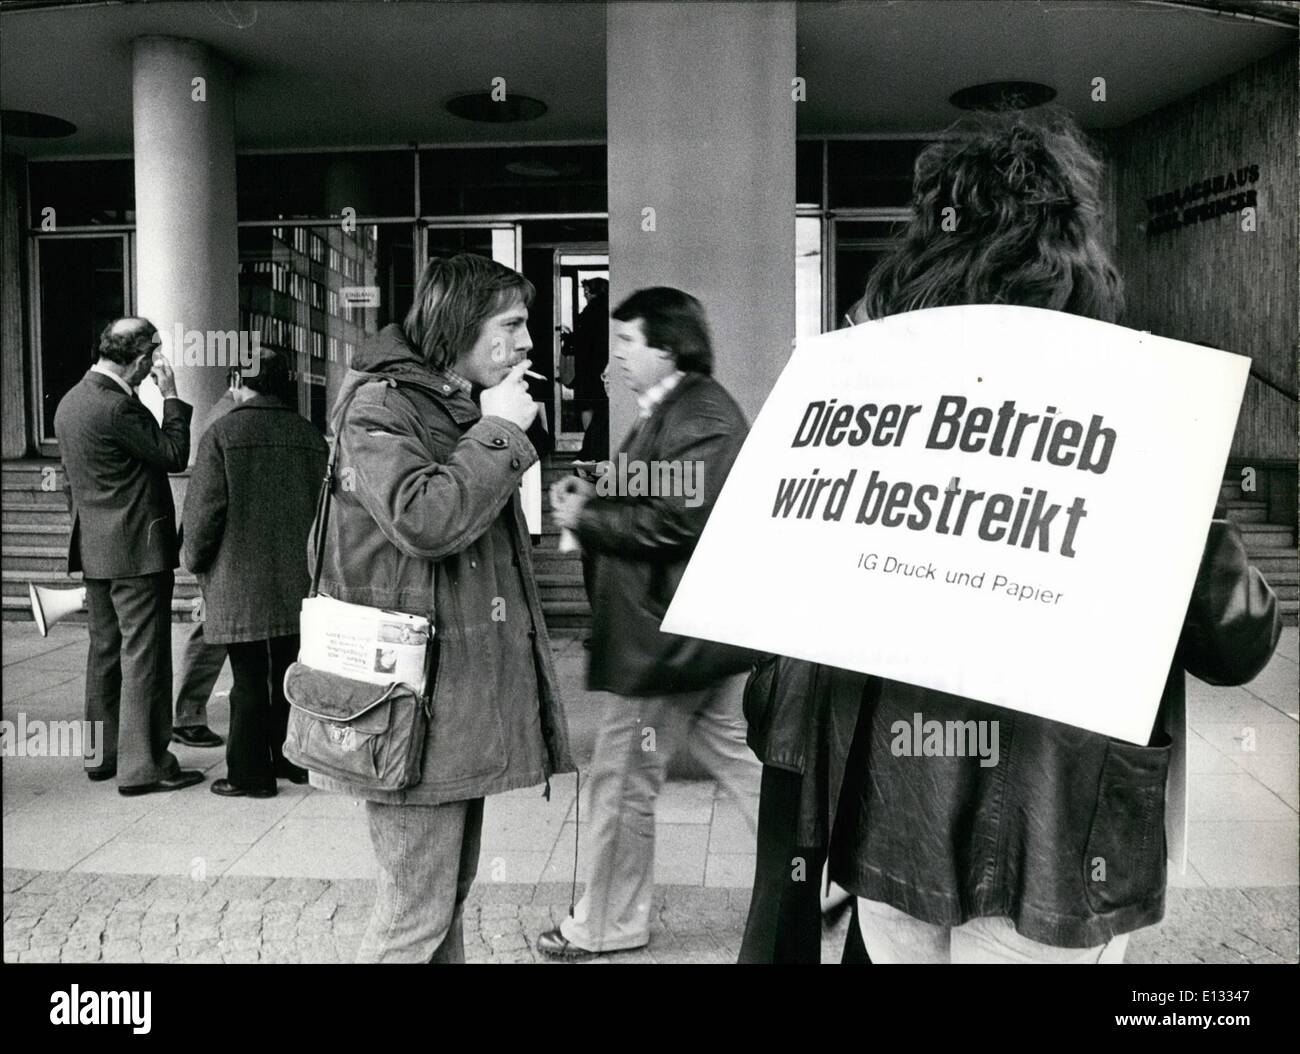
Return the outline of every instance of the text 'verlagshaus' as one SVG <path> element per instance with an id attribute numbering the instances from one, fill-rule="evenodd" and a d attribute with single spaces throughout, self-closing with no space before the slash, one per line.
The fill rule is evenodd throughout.
<path id="1" fill-rule="evenodd" d="M 1045 489 L 1025 485 L 1019 494 L 988 492 L 964 485 L 956 475 L 945 483 L 901 481 L 889 482 L 873 469 L 867 480 L 853 522 L 957 536 L 971 533 L 985 541 L 1075 557 L 1077 533 L 1088 514 L 1085 497 L 1056 502 Z M 973 406 L 961 395 L 941 395 L 931 418 L 924 445 L 928 450 L 952 450 L 1028 460 L 1100 475 L 1108 471 L 1117 436 L 1096 413 L 1086 422 L 1059 415 L 1056 406 L 1046 406 L 1042 414 L 1020 411 L 1012 399 L 997 407 Z M 809 402 L 790 445 L 794 447 L 900 447 L 914 418 L 924 412 L 923 404 L 842 403 L 832 399 Z M 772 517 L 842 521 L 858 475 L 856 467 L 841 479 L 824 478 L 816 467 L 809 476 L 779 480 Z"/>

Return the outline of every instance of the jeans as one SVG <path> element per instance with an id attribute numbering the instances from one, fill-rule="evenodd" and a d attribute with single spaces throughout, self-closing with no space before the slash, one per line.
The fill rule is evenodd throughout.
<path id="1" fill-rule="evenodd" d="M 233 643 L 228 646 L 234 681 L 230 695 L 231 722 L 227 751 L 227 768 L 229 781 L 243 789 L 274 788 L 278 769 L 285 765 L 283 746 L 287 732 L 289 706 L 283 689 L 285 673 L 297 656 L 300 638 L 295 634 L 260 641 Z"/>
<path id="2" fill-rule="evenodd" d="M 463 908 L 477 871 L 483 814 L 483 798 L 437 805 L 392 805 L 366 802 L 371 840 L 379 866 L 376 901 L 356 958 L 359 963 L 464 963 Z"/>
<path id="3" fill-rule="evenodd" d="M 751 831 L 756 830 L 760 765 L 746 744 L 740 699 L 744 675 L 723 680 L 706 689 L 658 697 L 608 699 L 585 783 L 590 793 L 592 860 L 584 895 L 560 927 L 562 935 L 574 945 L 595 952 L 631 949 L 647 945 L 654 880 L 655 832 L 655 801 L 663 781 L 667 761 L 679 746 L 687 745 L 738 805 Z"/>
<path id="4" fill-rule="evenodd" d="M 207 704 L 226 660 L 227 652 L 225 644 L 209 644 L 204 640 L 202 620 L 194 623 L 183 647 L 179 687 L 176 693 L 173 728 L 207 726 Z"/>
<path id="5" fill-rule="evenodd" d="M 883 902 L 859 898 L 859 919 L 867 949 L 873 963 L 945 964 L 949 963 L 1046 964 L 1122 964 L 1129 934 L 1119 935 L 1103 945 L 1087 948 L 1060 948 L 1033 941 L 1017 933 L 1013 922 L 1005 917 L 980 917 L 953 928 L 923 922 Z"/>

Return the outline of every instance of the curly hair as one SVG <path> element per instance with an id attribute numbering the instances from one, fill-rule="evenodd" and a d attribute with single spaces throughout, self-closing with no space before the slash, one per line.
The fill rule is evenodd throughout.
<path id="1" fill-rule="evenodd" d="M 989 303 L 1041 307 L 1114 322 L 1122 309 L 1122 282 L 1103 245 L 1100 191 L 1102 164 L 1070 117 L 1058 109 L 981 115 L 973 126 L 958 127 L 954 136 L 926 147 L 915 161 L 913 213 L 897 244 L 869 276 L 864 295 L 848 313 L 854 322 L 927 307 Z"/>

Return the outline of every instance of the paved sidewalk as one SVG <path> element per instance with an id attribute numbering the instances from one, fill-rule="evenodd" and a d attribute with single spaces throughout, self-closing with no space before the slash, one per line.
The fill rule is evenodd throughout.
<path id="1" fill-rule="evenodd" d="M 130 800 L 84 778 L 78 757 L 7 757 L 3 762 L 5 959 L 347 961 L 353 953 L 368 911 L 374 867 L 361 808 L 347 799 L 284 784 L 278 797 L 265 801 L 220 799 L 200 788 Z M 1297 679 L 1297 630 L 1289 628 L 1271 665 L 1246 688 L 1211 688 L 1189 679 L 1190 863 L 1187 875 L 1172 876 L 1167 920 L 1131 941 L 1129 961 L 1295 961 L 1297 957 Z M 753 841 L 733 803 L 718 799 L 712 782 L 675 779 L 667 783 L 657 814 L 656 874 L 661 896 L 650 949 L 611 957 L 611 961 L 735 961 L 753 872 Z M 467 939 L 470 957 L 487 961 L 533 961 L 535 936 L 567 911 L 574 850 L 574 777 L 554 780 L 549 803 L 533 788 L 490 799 Z M 3 625 L 4 719 L 75 720 L 81 715 L 86 640 L 84 627 L 60 625 L 43 641 L 27 623 Z M 556 659 L 580 763 L 589 758 L 602 696 L 581 690 L 585 652 L 573 640 L 556 642 Z M 176 747 L 183 765 L 205 769 L 210 782 L 224 773 L 223 751 Z M 224 673 L 211 709 L 213 726 L 225 733 L 229 672 Z M 838 959 L 844 921 L 826 934 L 825 961 Z M 186 627 L 175 627 L 176 654 Z"/>
<path id="2" fill-rule="evenodd" d="M 353 962 L 369 913 L 373 888 L 370 881 L 235 877 L 198 882 L 183 877 L 4 870 L 5 960 L 17 962 L 298 962 Z M 1133 936 L 1125 959 L 1130 963 L 1296 963 L 1297 889 L 1279 887 L 1250 889 L 1170 889 L 1164 922 Z M 652 942 L 647 948 L 589 959 L 601 963 L 735 963 L 749 899 L 748 889 L 671 885 L 659 888 L 652 917 Z M 567 914 L 570 891 L 568 884 L 479 883 L 470 899 L 465 922 L 466 958 L 473 963 L 550 963 L 536 952 L 536 937 Z M 838 963 L 847 933 L 848 913 L 823 931 L 822 962 Z"/>

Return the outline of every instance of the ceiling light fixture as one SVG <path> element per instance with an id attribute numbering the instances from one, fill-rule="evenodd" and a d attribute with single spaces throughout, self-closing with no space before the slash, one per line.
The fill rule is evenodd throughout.
<path id="1" fill-rule="evenodd" d="M 20 110 L 3 109 L 0 113 L 0 128 L 5 136 L 15 136 L 31 138 L 57 138 L 70 136 L 76 132 L 76 126 L 68 121 L 46 114 Z"/>
<path id="2" fill-rule="evenodd" d="M 1057 93 L 1054 88 L 1037 82 L 1021 81 L 993 81 L 970 86 L 953 93 L 949 99 L 950 103 L 959 109 L 997 112 L 1030 109 L 1044 104 L 1054 99 Z"/>
<path id="3" fill-rule="evenodd" d="M 546 104 L 537 99 L 522 95 L 509 94 L 503 99 L 494 99 L 490 93 L 483 92 L 458 95 L 445 102 L 445 109 L 455 116 L 465 120 L 487 123 L 505 123 L 526 121 L 538 118 L 547 112 Z"/>

